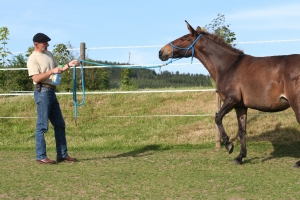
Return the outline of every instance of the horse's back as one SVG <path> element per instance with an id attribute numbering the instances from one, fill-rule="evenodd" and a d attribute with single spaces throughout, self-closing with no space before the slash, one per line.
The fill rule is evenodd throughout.
<path id="1" fill-rule="evenodd" d="M 232 82 L 234 88 L 240 92 L 240 97 L 243 105 L 247 107 L 263 111 L 279 111 L 287 109 L 290 105 L 289 102 L 293 99 L 299 97 L 300 91 L 300 54 L 295 54 L 293 55 L 262 57 L 256 57 L 245 55 L 243 59 L 239 63 L 231 72 Z"/>

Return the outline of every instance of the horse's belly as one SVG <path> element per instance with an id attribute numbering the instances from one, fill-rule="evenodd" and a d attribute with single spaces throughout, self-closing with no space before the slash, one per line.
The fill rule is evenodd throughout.
<path id="1" fill-rule="evenodd" d="M 283 97 L 281 97 L 275 100 L 265 99 L 259 98 L 254 101 L 249 101 L 244 102 L 245 106 L 247 107 L 261 111 L 268 112 L 274 112 L 281 111 L 285 110 L 290 107 L 290 105 L 287 99 Z"/>

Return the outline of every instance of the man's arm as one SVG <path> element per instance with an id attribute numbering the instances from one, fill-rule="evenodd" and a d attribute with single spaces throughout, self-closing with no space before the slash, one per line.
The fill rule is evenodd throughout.
<path id="1" fill-rule="evenodd" d="M 35 83 L 37 83 L 41 82 L 46 79 L 53 74 L 60 73 L 64 72 L 66 70 L 70 68 L 68 67 L 73 67 L 75 65 L 79 65 L 79 64 L 78 60 L 72 60 L 74 61 L 70 61 L 67 65 L 66 63 L 63 68 L 57 67 L 48 71 L 44 73 L 38 74 L 33 75 L 32 78 Z"/>
<path id="2" fill-rule="evenodd" d="M 50 70 L 44 73 L 38 74 L 33 75 L 32 78 L 35 83 L 37 83 L 41 82 L 46 79 L 54 73 L 51 71 L 55 70 L 53 69 L 51 70 Z"/>

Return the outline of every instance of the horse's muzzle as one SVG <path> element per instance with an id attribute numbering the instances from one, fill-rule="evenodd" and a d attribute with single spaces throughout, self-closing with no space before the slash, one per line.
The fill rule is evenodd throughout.
<path id="1" fill-rule="evenodd" d="M 163 50 L 163 47 L 159 52 L 159 56 L 160 60 L 165 61 L 169 59 L 169 54 L 167 53 L 165 53 L 167 52 Z"/>

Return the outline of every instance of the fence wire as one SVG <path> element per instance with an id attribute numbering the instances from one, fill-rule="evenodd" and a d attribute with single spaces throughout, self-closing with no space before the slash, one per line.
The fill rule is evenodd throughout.
<path id="1" fill-rule="evenodd" d="M 185 89 L 187 90 L 159 90 L 129 91 L 125 91 L 107 92 L 109 91 L 101 92 L 86 92 L 86 95 L 108 95 L 129 94 L 136 95 L 140 94 L 163 93 L 167 94 L 168 93 L 195 93 L 193 92 L 203 93 L 201 92 L 215 94 L 216 90 L 214 89 L 189 89 L 191 90 Z M 103 118 L 142 118 L 165 117 L 214 117 L 216 113 L 212 112 L 213 113 L 193 114 L 178 114 L 174 113 L 168 114 L 162 114 L 140 115 L 122 115 L 100 116 L 102 115 L 96 116 L 92 116 L 88 115 L 84 116 L 79 116 L 79 118 L 88 118 L 92 117 Z M 5 99 L 11 101 L 10 97 L 23 96 L 33 96 L 33 91 L 12 91 L 12 93 L 0 94 L 0 100 L 1 104 L 5 103 Z M 280 116 L 285 115 L 295 115 L 291 110 L 290 111 L 270 113 L 268 112 L 262 112 L 256 111 L 255 113 L 250 111 L 247 116 L 272 116 L 276 115 Z M 0 119 L 36 119 L 36 116 L 1 116 L 2 111 L 0 114 Z M 63 93 L 55 93 L 59 96 L 72 95 L 72 92 L 65 92 Z M 235 117 L 236 115 L 232 112 L 231 112 L 225 116 Z M 20 109 L 24 105 L 20 101 Z M 214 105 L 216 100 L 209 103 Z M 77 95 L 82 95 L 82 92 L 78 92 Z M 74 117 L 67 116 L 64 118 L 72 118 Z M 197 107 L 197 105 L 194 106 Z"/>

